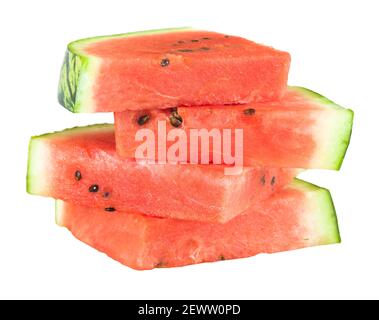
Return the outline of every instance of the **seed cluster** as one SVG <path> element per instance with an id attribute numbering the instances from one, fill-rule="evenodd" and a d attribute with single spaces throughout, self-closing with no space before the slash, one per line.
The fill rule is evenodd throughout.
<path id="1" fill-rule="evenodd" d="M 190 44 L 196 43 L 200 43 L 203 41 L 207 41 L 212 40 L 211 38 L 207 37 L 203 37 L 198 39 L 193 39 L 185 41 L 183 40 L 179 40 L 172 44 L 174 46 L 183 45 L 187 43 Z M 177 49 L 176 52 L 183 53 L 188 53 L 198 51 L 207 51 L 211 50 L 211 48 L 207 46 L 203 46 L 199 48 L 191 48 L 193 49 L 187 48 Z M 170 60 L 167 58 L 163 58 L 160 62 L 161 67 L 166 67 L 170 65 Z M 228 38 L 231 36 L 225 35 L 224 38 Z M 223 46 L 228 47 L 228 44 Z"/>
<path id="2" fill-rule="evenodd" d="M 88 189 L 89 192 L 91 193 L 95 193 L 99 192 L 100 188 L 98 184 L 92 184 Z M 82 178 L 82 176 L 81 171 L 78 170 L 74 172 L 74 177 L 76 181 L 80 181 Z M 116 208 L 112 207 L 107 207 L 103 209 L 107 212 L 115 212 L 116 210 Z M 111 194 L 109 191 L 105 191 L 102 196 L 107 199 L 108 198 L 112 195 Z"/>
<path id="3" fill-rule="evenodd" d="M 211 38 L 207 37 L 201 37 L 203 38 L 196 39 L 192 39 L 187 41 L 181 40 L 176 41 L 173 45 L 174 46 L 182 45 L 187 43 L 189 44 L 196 43 L 200 43 L 203 41 L 207 41 L 212 40 Z M 207 51 L 211 50 L 211 48 L 206 46 L 203 46 L 199 48 L 191 48 L 193 49 L 187 48 L 177 49 L 176 52 L 183 53 L 188 53 L 198 51 Z M 161 64 L 163 67 L 162 63 Z"/>
<path id="4" fill-rule="evenodd" d="M 266 176 L 264 175 L 260 177 L 260 183 L 263 185 L 267 184 L 266 183 Z M 276 181 L 276 177 L 274 176 L 273 175 L 270 181 L 270 185 L 273 186 L 275 185 Z"/>

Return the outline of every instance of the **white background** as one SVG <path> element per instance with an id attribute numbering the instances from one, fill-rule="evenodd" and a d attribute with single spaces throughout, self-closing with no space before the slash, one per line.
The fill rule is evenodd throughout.
<path id="1" fill-rule="evenodd" d="M 378 1 L 204 1 L 148 1 L 71 1 L 13 1 L 0 2 L 0 89 L 1 173 L 0 194 L 2 205 L 0 211 L 0 298 L 152 298 L 159 299 L 200 298 L 216 299 L 291 298 L 379 298 L 379 189 L 378 185 L 379 73 L 379 36 Z M 25 182 L 28 140 L 30 136 L 83 124 L 112 121 L 111 114 L 74 115 L 58 105 L 56 97 L 58 76 L 66 45 L 69 41 L 84 37 L 174 26 L 190 26 L 238 35 L 288 51 L 293 55 L 289 83 L 308 87 L 355 111 L 355 121 L 351 144 L 341 171 L 337 172 L 312 171 L 302 175 L 307 179 L 331 190 L 338 214 L 343 244 L 219 263 L 143 272 L 134 271 L 108 258 L 74 239 L 68 231 L 54 225 L 54 202 L 50 199 L 30 196 L 25 193 Z"/>

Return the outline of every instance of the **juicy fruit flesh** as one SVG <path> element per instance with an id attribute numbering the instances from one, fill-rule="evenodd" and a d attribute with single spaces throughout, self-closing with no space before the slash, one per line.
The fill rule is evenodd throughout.
<path id="1" fill-rule="evenodd" d="M 317 245 L 336 243 L 340 241 L 336 217 L 330 195 L 327 190 L 318 188 L 303 182 L 298 181 L 262 203 L 259 208 L 249 209 L 245 213 L 224 224 L 203 223 L 170 219 L 161 219 L 145 216 L 131 212 L 121 212 L 114 214 L 110 214 L 98 209 L 82 207 L 58 200 L 56 213 L 57 223 L 68 228 L 78 239 L 103 252 L 122 263 L 136 269 L 151 269 L 157 267 L 172 267 L 198 263 L 246 257 L 262 253 L 271 253 L 296 249 Z M 326 210 L 318 210 L 321 205 Z"/>
<path id="2" fill-rule="evenodd" d="M 290 54 L 237 37 L 224 35 L 212 32 L 188 30 L 184 31 L 136 35 L 129 35 L 88 39 L 71 43 L 68 49 L 68 55 L 62 68 L 60 82 L 59 97 L 60 103 L 73 112 L 112 112 L 128 110 L 155 109 L 164 109 L 182 105 L 208 105 L 237 103 L 249 101 L 266 101 L 279 98 L 286 86 L 290 61 Z"/>
<path id="3" fill-rule="evenodd" d="M 28 191 L 33 194 L 43 195 L 72 202 L 80 205 L 100 208 L 104 211 L 123 211 L 134 210 L 145 214 L 189 220 L 225 222 L 244 211 L 253 204 L 265 199 L 291 181 L 298 171 L 275 168 L 244 168 L 240 176 L 224 176 L 224 166 L 211 165 L 207 166 L 179 165 L 140 164 L 132 160 L 122 159 L 116 155 L 115 147 L 114 130 L 112 125 L 96 125 L 87 127 L 71 129 L 65 131 L 32 138 L 30 148 L 28 178 Z"/>
<path id="4" fill-rule="evenodd" d="M 295 87 L 288 89 L 284 97 L 278 101 L 266 103 L 253 103 L 237 106 L 187 107 L 178 107 L 175 112 L 180 115 L 182 121 L 179 127 L 186 132 L 186 136 L 190 137 L 190 129 L 205 129 L 209 131 L 213 129 L 243 129 L 244 140 L 243 157 L 245 166 L 267 166 L 271 167 L 339 169 L 348 145 L 352 123 L 352 112 L 348 110 L 338 106 L 325 98 L 302 88 Z M 155 147 L 158 148 L 158 121 L 165 121 L 167 131 L 174 128 L 171 123 L 172 111 L 166 110 L 145 110 L 143 111 L 127 111 L 120 113 L 115 113 L 115 119 L 117 150 L 121 156 L 130 158 L 135 157 L 135 150 L 142 143 L 134 139 L 136 132 L 140 129 L 151 129 L 155 134 Z M 142 124 L 137 121 L 142 116 L 148 117 L 148 121 Z M 232 132 L 232 151 L 235 147 L 233 131 Z M 167 149 L 174 143 L 167 142 Z M 214 158 L 210 147 L 210 159 Z M 191 140 L 187 138 L 188 145 Z M 199 147 L 199 160 L 201 150 Z M 155 152 L 156 157 L 159 152 Z"/>

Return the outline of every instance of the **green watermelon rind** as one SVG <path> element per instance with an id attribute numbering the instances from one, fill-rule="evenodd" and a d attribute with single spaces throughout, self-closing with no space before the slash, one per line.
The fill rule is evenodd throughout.
<path id="1" fill-rule="evenodd" d="M 308 201 L 313 206 L 308 210 L 317 210 L 318 214 L 314 216 L 318 219 L 304 222 L 312 234 L 318 234 L 318 239 L 314 239 L 314 245 L 325 244 L 323 245 L 332 244 L 336 244 L 341 242 L 339 226 L 335 208 L 330 191 L 327 189 L 299 179 L 295 178 L 290 187 L 298 190 L 307 191 L 313 191 L 308 193 L 307 192 Z M 304 241 L 312 241 L 312 237 L 308 238 L 305 238 Z"/>
<path id="2" fill-rule="evenodd" d="M 94 112 L 82 106 L 95 106 L 91 99 L 92 91 L 92 85 L 101 62 L 101 59 L 84 54 L 82 48 L 94 42 L 104 41 L 115 38 L 142 36 L 165 33 L 194 30 L 189 27 L 182 27 L 180 28 L 170 28 L 135 32 L 120 34 L 105 36 L 100 36 L 82 39 L 70 43 L 67 48 L 65 55 L 64 61 L 61 68 L 58 90 L 58 100 L 60 104 L 73 113 Z"/>
<path id="3" fill-rule="evenodd" d="M 31 142 L 32 140 L 43 139 L 48 139 L 56 137 L 56 136 L 61 138 L 66 136 L 67 135 L 76 135 L 79 133 L 87 133 L 91 134 L 95 131 L 98 131 L 109 130 L 113 131 L 114 127 L 114 125 L 109 123 L 102 123 L 100 124 L 95 124 L 84 126 L 80 126 L 68 128 L 64 129 L 64 130 L 47 133 L 41 135 L 33 136 L 31 138 Z"/>
<path id="4" fill-rule="evenodd" d="M 329 244 L 337 243 L 341 243 L 341 238 L 339 224 L 337 215 L 333 199 L 329 190 L 325 189 L 322 196 L 324 200 L 323 206 L 319 209 L 325 211 L 324 218 L 323 230 L 331 230 L 327 233 L 330 236 L 326 239 L 329 241 Z"/>
<path id="5" fill-rule="evenodd" d="M 33 195 L 40 195 L 45 193 L 44 191 L 45 185 L 49 185 L 47 179 L 49 178 L 42 172 L 46 166 L 46 162 L 52 161 L 50 158 L 49 150 L 47 143 L 56 137 L 63 138 L 69 135 L 75 135 L 79 133 L 92 133 L 95 131 L 108 131 L 114 128 L 113 124 L 107 124 L 97 124 L 93 125 L 70 128 L 60 131 L 53 132 L 31 137 L 29 144 L 28 155 L 27 175 L 26 180 L 26 192 Z M 42 180 L 41 177 L 45 177 Z"/>
<path id="6" fill-rule="evenodd" d="M 88 59 L 75 54 L 67 50 L 65 54 L 64 62 L 61 69 L 58 90 L 58 99 L 59 103 L 70 111 L 75 112 L 76 108 L 76 104 L 77 94 L 78 87 L 80 74 L 85 74 L 88 70 Z"/>
<path id="7" fill-rule="evenodd" d="M 297 91 L 314 102 L 319 104 L 327 111 L 331 109 L 336 112 L 327 114 L 327 118 L 318 120 L 325 123 L 325 131 L 327 142 L 325 141 L 320 143 L 320 140 L 324 137 L 319 137 L 318 141 L 320 145 L 324 146 L 323 150 L 320 150 L 315 157 L 315 163 L 313 167 L 323 169 L 340 170 L 348 148 L 351 138 L 354 116 L 354 112 L 350 109 L 345 108 L 337 104 L 331 100 L 320 94 L 307 88 L 296 86 L 289 86 L 289 89 Z"/>

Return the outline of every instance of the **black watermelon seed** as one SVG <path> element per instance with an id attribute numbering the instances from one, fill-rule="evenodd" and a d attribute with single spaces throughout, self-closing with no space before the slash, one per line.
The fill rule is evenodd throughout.
<path id="1" fill-rule="evenodd" d="M 175 112 L 172 112 L 169 118 L 171 125 L 175 127 L 180 127 L 182 125 L 183 121 L 182 117 L 176 112 L 178 111 L 173 111 Z"/>
<path id="2" fill-rule="evenodd" d="M 114 212 L 117 210 L 113 207 L 108 207 L 104 209 L 105 211 L 110 212 Z"/>
<path id="3" fill-rule="evenodd" d="M 193 50 L 189 49 L 180 49 L 176 51 L 180 52 L 193 52 Z"/>
<path id="4" fill-rule="evenodd" d="M 202 40 L 210 40 L 210 38 L 208 37 L 203 37 Z"/>
<path id="5" fill-rule="evenodd" d="M 184 44 L 186 42 L 182 40 L 180 40 L 176 42 L 179 44 Z"/>
<path id="6" fill-rule="evenodd" d="M 219 258 L 220 261 L 224 261 L 225 259 L 225 258 L 222 254 Z"/>
<path id="7" fill-rule="evenodd" d="M 191 40 L 191 42 L 195 42 L 193 43 L 198 42 L 200 41 L 196 39 L 195 39 Z"/>
<path id="8" fill-rule="evenodd" d="M 96 184 L 94 184 L 89 187 L 89 192 L 94 193 L 98 192 L 99 190 L 99 186 Z"/>
<path id="9" fill-rule="evenodd" d="M 170 64 L 170 60 L 167 58 L 165 58 L 161 60 L 160 64 L 162 67 L 166 67 Z"/>
<path id="10" fill-rule="evenodd" d="M 200 50 L 207 51 L 211 49 L 208 47 L 201 47 Z"/>
<path id="11" fill-rule="evenodd" d="M 155 266 L 157 268 L 163 268 L 165 265 L 166 264 L 162 261 L 158 262 Z"/>
<path id="12" fill-rule="evenodd" d="M 225 35 L 224 38 L 229 38 L 230 36 L 229 35 Z"/>
<path id="13" fill-rule="evenodd" d="M 176 127 L 180 127 L 182 124 L 182 119 L 179 115 L 180 118 L 172 116 L 170 118 L 170 122 L 172 126 Z"/>
<path id="14" fill-rule="evenodd" d="M 263 185 L 265 185 L 266 179 L 265 180 L 265 175 L 263 175 L 260 179 L 260 183 Z"/>
<path id="15" fill-rule="evenodd" d="M 246 109 L 242 112 L 246 115 L 254 115 L 255 113 L 255 109 L 251 108 L 247 109 Z"/>
<path id="16" fill-rule="evenodd" d="M 276 181 L 276 177 L 274 176 L 273 176 L 270 183 L 271 183 L 272 187 L 274 185 Z"/>
<path id="17" fill-rule="evenodd" d="M 78 170 L 75 172 L 75 179 L 78 181 L 80 181 L 82 178 L 81 172 Z"/>
<path id="18" fill-rule="evenodd" d="M 110 196 L 110 192 L 107 192 L 107 191 L 103 193 L 103 197 L 105 198 L 109 198 Z"/>
<path id="19" fill-rule="evenodd" d="M 150 116 L 148 115 L 144 115 L 140 116 L 137 120 L 138 125 L 142 126 L 143 125 L 147 123 L 150 119 Z"/>

